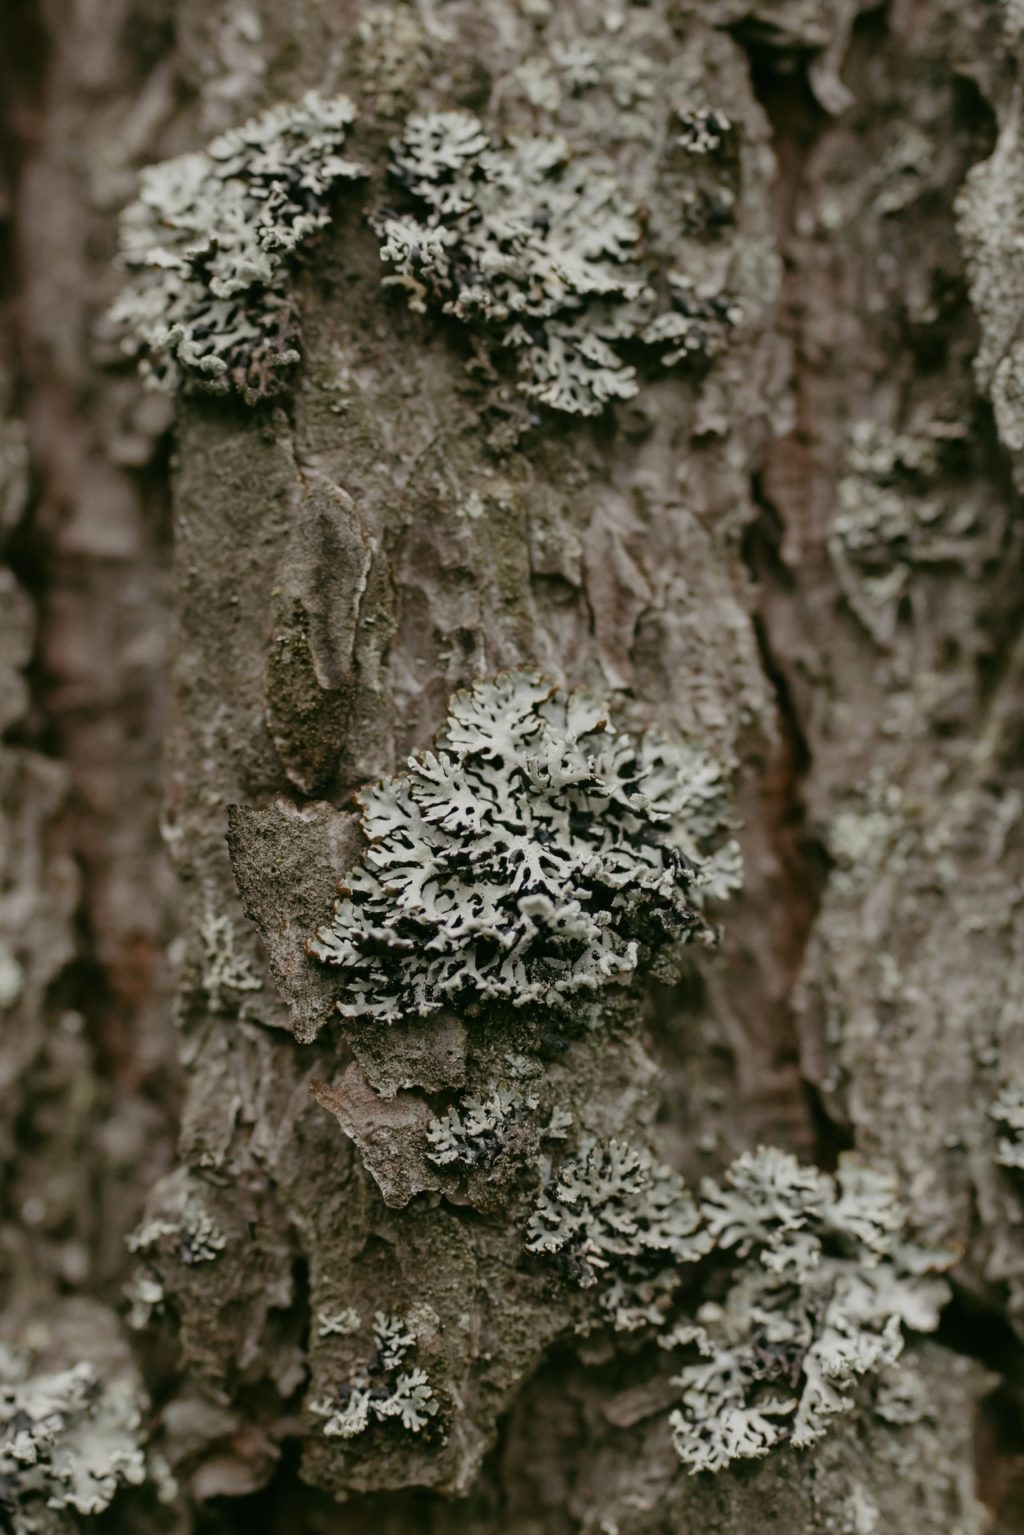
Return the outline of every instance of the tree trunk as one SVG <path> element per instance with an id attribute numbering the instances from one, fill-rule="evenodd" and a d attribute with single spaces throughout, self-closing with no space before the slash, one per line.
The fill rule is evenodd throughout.
<path id="1" fill-rule="evenodd" d="M 122 0 L 103 9 L 8 2 L 2 102 L 4 347 L 0 356 L 0 1333 L 44 1373 L 86 1361 L 123 1406 L 97 1454 L 131 1443 L 131 1473 L 95 1518 L 0 1485 L 0 1514 L 15 1530 L 432 1532 L 436 1535 L 910 1530 L 926 1535 L 1024 1529 L 1019 1475 L 1024 1268 L 1022 1187 L 997 1101 L 1024 1078 L 1021 473 L 1023 469 L 1021 19 L 1014 4 L 768 0 L 592 5 L 589 0 L 422 0 L 418 3 Z M 742 891 L 713 911 L 722 942 L 597 1000 L 590 1026 L 539 1028 L 468 1009 L 384 1030 L 334 1018 L 339 981 L 304 950 L 363 848 L 351 795 L 431 745 L 455 690 L 520 666 L 597 694 L 634 735 L 650 726 L 714 755 L 730 785 L 745 871 Z M 672 1449 L 673 1361 L 645 1334 L 583 1326 L 577 1290 L 523 1257 L 522 1222 L 537 1185 L 453 1179 L 422 1155 L 424 1125 L 526 1050 L 543 1085 L 591 1135 L 644 1141 L 696 1189 L 751 1146 L 778 1146 L 831 1173 L 849 1148 L 897 1179 L 916 1240 L 957 1254 L 940 1331 L 906 1347 L 917 1407 L 886 1414 L 860 1398 L 819 1443 L 691 1477 Z M 585 420 L 527 401 L 503 352 L 383 276 L 372 212 L 392 209 L 389 145 L 412 113 L 471 111 L 499 141 L 561 133 L 576 164 L 603 157 L 645 220 L 645 249 L 736 305 L 728 336 L 689 369 L 638 365 L 637 394 Z M 335 197 L 331 222 L 292 270 L 303 354 L 285 393 L 263 401 L 145 390 L 105 315 L 120 286 L 116 223 L 140 172 L 310 88 L 355 102 L 351 149 L 368 174 Z M 440 1408 L 428 1431 L 329 1436 L 316 1406 L 339 1389 L 377 1311 L 407 1320 Z M 709 107 L 728 120 L 724 152 L 688 153 L 681 127 Z"/>

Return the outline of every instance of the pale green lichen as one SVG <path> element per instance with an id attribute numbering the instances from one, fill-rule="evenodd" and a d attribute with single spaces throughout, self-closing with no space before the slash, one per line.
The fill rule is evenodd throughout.
<path id="1" fill-rule="evenodd" d="M 228 914 L 217 911 L 208 903 L 199 924 L 199 935 L 203 950 L 202 984 L 211 1012 L 222 1015 L 236 1012 L 244 1005 L 244 995 L 262 990 L 262 980 L 254 973 L 249 958 L 238 952 L 234 921 Z"/>
<path id="2" fill-rule="evenodd" d="M 171 1238 L 174 1251 L 179 1261 L 189 1266 L 214 1261 L 226 1248 L 226 1239 L 208 1212 L 193 1204 L 187 1206 L 180 1219 L 157 1218 L 144 1223 L 128 1236 L 126 1244 L 132 1253 L 146 1252 L 166 1238 Z"/>
<path id="3" fill-rule="evenodd" d="M 92 1517 L 109 1508 L 121 1486 L 142 1484 L 147 1470 L 140 1437 L 144 1399 L 128 1379 L 105 1380 L 92 1362 L 83 1360 L 63 1369 L 34 1369 L 30 1355 L 23 1351 L 0 1343 L 0 1512 L 7 1515 L 15 1535 L 26 1535 L 40 1527 L 35 1517 L 41 1508 L 70 1511 Z"/>
<path id="4" fill-rule="evenodd" d="M 564 1139 L 572 1124 L 572 1114 L 556 1107 L 543 1124 L 536 1123 L 540 1100 L 536 1094 L 499 1086 L 484 1094 L 467 1096 L 441 1116 L 433 1119 L 427 1129 L 428 1158 L 438 1166 L 456 1168 L 467 1171 L 479 1167 L 491 1167 L 501 1156 L 522 1155 L 534 1149 L 539 1141 Z"/>
<path id="5" fill-rule="evenodd" d="M 823 1437 L 833 1417 L 853 1410 L 858 1380 L 890 1371 L 903 1349 L 904 1330 L 933 1331 L 949 1289 L 933 1272 L 951 1264 L 954 1254 L 929 1252 L 914 1245 L 906 1236 L 906 1216 L 890 1179 L 846 1157 L 834 1178 L 772 1147 L 739 1157 L 720 1184 L 704 1180 L 699 1212 L 716 1254 L 730 1261 L 730 1282 L 718 1299 L 706 1301 L 662 1340 L 665 1347 L 684 1348 L 697 1356 L 675 1377 L 682 1399 L 670 1418 L 676 1451 L 691 1472 L 719 1470 L 736 1460 L 758 1458 L 782 1443 L 804 1448 Z"/>
<path id="6" fill-rule="evenodd" d="M 943 492 L 942 470 L 962 447 L 968 429 L 960 422 L 934 420 L 925 431 L 900 433 L 879 422 L 861 419 L 850 427 L 838 489 L 836 508 L 829 527 L 828 546 L 833 565 L 850 608 L 878 644 L 890 647 L 895 635 L 901 598 L 909 591 L 916 569 L 955 561 L 969 563 L 978 557 L 977 510 L 968 502 L 951 501 Z"/>
<path id="7" fill-rule="evenodd" d="M 286 372 L 299 360 L 297 316 L 289 285 L 289 264 L 299 248 L 330 221 L 330 195 L 337 185 L 364 175 L 364 169 L 341 153 L 355 111 L 346 97 L 325 98 L 312 91 L 295 103 L 280 105 L 213 140 L 206 149 L 149 167 L 142 173 L 140 197 L 125 210 L 121 224 L 121 257 L 132 279 L 110 314 L 125 331 L 125 350 L 139 358 L 146 380 L 169 390 L 188 385 L 219 393 L 235 390 L 250 402 L 281 389 Z"/>
<path id="8" fill-rule="evenodd" d="M 1013 1082 L 1004 1087 L 990 1107 L 989 1114 L 1000 1130 L 995 1159 L 999 1165 L 1016 1172 L 1024 1172 L 1024 1086 L 1018 1082 Z"/>
<path id="9" fill-rule="evenodd" d="M 657 1161 L 645 1146 L 613 1140 L 604 1145 L 589 1137 L 544 1185 L 528 1225 L 526 1249 L 557 1261 L 562 1270 L 583 1289 L 595 1288 L 603 1311 L 618 1330 L 629 1330 L 664 1320 L 664 1300 L 682 1281 L 681 1267 L 704 1256 L 712 1244 L 708 1234 L 701 1230 L 698 1210 L 678 1172 Z"/>
<path id="10" fill-rule="evenodd" d="M 735 1461 L 761 1457 L 780 1445 L 809 1446 L 825 1435 L 833 1417 L 853 1410 L 859 1381 L 872 1377 L 889 1422 L 914 1411 L 913 1390 L 894 1371 L 907 1331 L 933 1331 L 949 1289 L 938 1273 L 952 1264 L 955 1254 L 921 1249 L 907 1235 L 907 1217 L 891 1179 L 846 1155 L 834 1177 L 774 1147 L 740 1155 L 719 1183 L 706 1178 L 696 1201 L 677 1172 L 657 1162 L 644 1146 L 586 1139 L 543 1188 L 527 1229 L 526 1250 L 558 1262 L 568 1280 L 596 1294 L 596 1321 L 611 1321 L 615 1328 L 654 1328 L 662 1348 L 688 1355 L 674 1381 L 681 1398 L 669 1421 L 675 1450 L 691 1472 L 720 1470 Z"/>
<path id="11" fill-rule="evenodd" d="M 528 104 L 558 119 L 576 135 L 614 141 L 650 141 L 655 136 L 659 90 L 663 83 L 656 60 L 642 49 L 624 49 L 620 38 L 613 36 L 576 37 L 553 43 L 548 49 L 525 60 L 516 71 L 517 84 Z"/>
<path id="12" fill-rule="evenodd" d="M 360 1314 L 350 1305 L 334 1312 L 322 1307 L 317 1314 L 317 1335 L 322 1338 L 334 1335 L 346 1336 L 358 1331 L 361 1324 Z"/>
<path id="13" fill-rule="evenodd" d="M 678 145 L 690 154 L 701 156 L 716 154 L 723 149 L 733 131 L 733 124 L 725 113 L 708 105 L 678 109 L 675 138 Z"/>
<path id="14" fill-rule="evenodd" d="M 724 774 L 708 755 L 649 731 L 636 739 L 610 725 L 605 705 L 584 692 L 568 692 L 533 671 L 511 672 L 455 695 L 435 750 L 410 758 L 407 773 L 381 781 L 358 796 L 369 847 L 343 887 L 331 921 L 317 931 L 309 952 L 342 972 L 346 987 L 337 1007 L 343 1016 L 388 1024 L 476 999 L 554 1007 L 634 975 L 643 961 L 684 940 L 715 938 L 700 909 L 703 886 L 715 897 L 729 892 L 738 876 L 738 850 L 722 840 Z"/>
<path id="15" fill-rule="evenodd" d="M 373 1324 L 374 1350 L 368 1359 L 354 1370 L 350 1378 L 329 1397 L 310 1403 L 310 1411 L 324 1419 L 323 1432 L 326 1436 L 348 1439 L 361 1435 L 375 1423 L 395 1422 L 410 1433 L 418 1434 L 426 1430 L 438 1410 L 438 1403 L 426 1372 L 417 1367 L 408 1368 L 408 1357 L 416 1348 L 416 1338 L 404 1319 L 378 1311 Z"/>
<path id="16" fill-rule="evenodd" d="M 392 170 L 417 207 L 414 214 L 381 213 L 376 220 L 384 258 L 418 310 L 430 303 L 490 337 L 513 355 L 522 393 L 555 410 L 585 416 L 599 414 L 610 401 L 631 398 L 638 390 L 637 370 L 626 354 L 631 343 L 669 365 L 714 356 L 741 313 L 725 295 L 696 292 L 678 273 L 660 300 L 642 261 L 640 212 L 622 189 L 612 164 L 596 156 L 573 156 L 562 139 L 537 136 L 499 143 L 470 112 L 446 112 L 412 116 L 394 147 Z"/>

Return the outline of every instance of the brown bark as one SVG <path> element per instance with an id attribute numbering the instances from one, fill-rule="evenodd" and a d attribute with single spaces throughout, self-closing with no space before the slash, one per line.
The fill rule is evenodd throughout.
<path id="1" fill-rule="evenodd" d="M 177 1485 L 121 1491 L 103 1528 L 153 1531 L 626 1532 L 1020 1529 L 1021 1188 L 997 1161 L 992 1101 L 1022 1071 L 1020 526 L 1018 37 L 1013 6 L 741 0 L 605 8 L 579 3 L 297 4 L 22 6 L 11 0 L 4 115 L 4 342 L 0 366 L 0 1335 L 50 1323 L 57 1350 L 95 1315 L 99 1353 L 133 1358 L 150 1394 L 143 1434 Z M 848 1145 L 898 1174 L 919 1235 L 963 1251 L 943 1331 L 914 1354 L 929 1409 L 912 1425 L 846 1417 L 823 1444 L 712 1478 L 687 1478 L 664 1429 L 672 1392 L 656 1349 L 576 1344 L 573 1300 L 537 1285 L 493 1207 L 449 1201 L 407 1151 L 428 1101 L 485 1075 L 512 1037 L 482 1038 L 462 1019 L 381 1042 L 330 1021 L 335 985 L 302 952 L 358 846 L 348 795 L 431 741 L 452 689 L 522 662 L 610 697 L 624 722 L 702 740 L 733 774 L 747 874 L 720 949 L 608 1011 L 615 1026 L 547 1062 L 547 1075 L 609 1135 L 639 1128 L 692 1183 L 761 1141 L 829 1167 Z M 639 396 L 591 423 L 534 415 L 454 322 L 412 313 L 382 276 L 365 209 L 387 201 L 387 141 L 410 111 L 470 108 L 505 133 L 564 130 L 576 153 L 610 152 L 655 241 L 677 241 L 697 280 L 726 275 L 744 310 L 737 336 L 704 371 L 646 376 Z M 146 394 L 102 319 L 117 289 L 116 220 L 139 170 L 310 86 L 353 96 L 369 183 L 344 196 L 298 278 L 303 357 L 291 395 L 262 405 Z M 382 1306 L 419 1315 L 426 1361 L 449 1395 L 444 1440 L 327 1441 L 310 1409 L 348 1357 L 322 1315 Z M 683 182 L 665 147 L 676 102 L 719 107 L 737 127 L 736 201 L 724 232 L 681 233 Z M 547 107 L 527 99 L 523 70 L 584 39 L 622 68 L 615 80 Z M 224 1241 L 212 1262 L 183 1259 L 181 1235 L 203 1217 Z M 133 1255 L 124 1242 L 142 1219 L 163 1233 Z"/>

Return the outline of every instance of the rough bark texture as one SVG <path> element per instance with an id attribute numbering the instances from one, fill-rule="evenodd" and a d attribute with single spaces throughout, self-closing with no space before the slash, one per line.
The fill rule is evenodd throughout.
<path id="1" fill-rule="evenodd" d="M 5 329 L 0 378 L 0 1333 L 71 1364 L 90 1353 L 146 1381 L 147 1483 L 122 1491 L 96 1527 L 148 1532 L 432 1530 L 435 1535 L 918 1530 L 924 1535 L 1024 1529 L 1020 1473 L 1024 1224 L 1021 1176 L 998 1163 L 994 1099 L 1024 1074 L 1024 577 L 1018 496 L 1024 460 L 1022 18 L 1014 2 L 738 0 L 600 6 L 588 0 L 421 0 L 421 4 L 135 0 L 34 8 L 9 0 L 2 105 L 7 182 L 0 189 Z M 610 698 L 624 723 L 700 740 L 734 777 L 747 875 L 718 950 L 689 959 L 682 980 L 632 988 L 569 1044 L 500 1018 L 366 1031 L 331 1019 L 337 985 L 303 950 L 360 846 L 349 794 L 431 741 L 453 689 L 522 662 Z M 483 1089 L 524 1040 L 579 1123 L 601 1136 L 641 1133 L 692 1182 L 762 1141 L 830 1167 L 848 1145 L 899 1176 L 917 1234 L 963 1253 L 942 1332 L 913 1353 L 926 1409 L 901 1426 L 864 1411 L 840 1420 L 823 1444 L 712 1477 L 687 1477 L 665 1429 L 671 1367 L 654 1346 L 576 1337 L 577 1297 L 521 1257 L 526 1190 L 471 1179 L 457 1187 L 421 1154 L 423 1124 L 458 1089 Z M 562 132 L 577 156 L 605 152 L 645 214 L 649 250 L 736 295 L 744 316 L 721 355 L 696 372 L 649 371 L 636 398 L 587 423 L 533 410 L 456 322 L 415 312 L 386 284 L 366 210 L 388 204 L 387 145 L 410 111 L 470 109 L 500 134 Z M 303 357 L 291 394 L 261 405 L 145 394 L 102 319 L 117 289 L 116 220 L 139 170 L 310 87 L 353 97 L 367 181 L 346 192 L 298 277 Z M 410 1316 L 442 1408 L 430 1434 L 327 1439 L 311 1405 L 349 1376 L 359 1348 L 328 1320 L 347 1309 Z M 735 125 L 728 167 L 679 155 L 672 112 L 710 104 Z M 570 89 L 551 60 L 586 40 L 597 83 Z M 70 1514 L 40 1513 L 40 1530 L 79 1529 Z"/>

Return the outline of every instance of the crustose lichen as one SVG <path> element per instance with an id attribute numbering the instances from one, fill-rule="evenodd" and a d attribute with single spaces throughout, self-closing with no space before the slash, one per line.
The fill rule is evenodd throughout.
<path id="1" fill-rule="evenodd" d="M 470 112 L 440 112 L 411 117 L 394 148 L 392 172 L 416 204 L 416 214 L 381 213 L 376 220 L 384 258 L 418 310 L 429 300 L 465 323 L 483 330 L 514 354 L 521 392 L 555 410 L 586 416 L 599 414 L 610 400 L 631 398 L 638 390 L 636 371 L 621 349 L 629 343 L 652 347 L 665 365 L 716 353 L 740 311 L 726 298 L 694 294 L 677 274 L 664 313 L 640 258 L 642 229 L 639 211 L 623 190 L 609 161 L 573 156 L 561 138 L 525 137 L 500 145 Z"/>
<path id="2" fill-rule="evenodd" d="M 508 673 L 455 695 L 435 749 L 409 759 L 407 773 L 382 780 L 358 796 L 369 846 L 341 889 L 332 920 L 311 940 L 310 953 L 344 972 L 345 990 L 337 1006 L 343 1016 L 387 1023 L 479 998 L 550 1007 L 634 974 L 642 958 L 680 940 L 714 937 L 700 910 L 702 883 L 722 895 L 737 877 L 734 844 L 701 868 L 722 777 L 698 755 L 650 731 L 636 739 L 609 724 L 606 707 L 584 692 L 567 692 L 535 672 Z"/>
<path id="3" fill-rule="evenodd" d="M 140 196 L 121 216 L 121 257 L 132 279 L 110 314 L 126 331 L 125 349 L 139 357 L 148 381 L 170 389 L 183 385 L 220 393 L 236 391 L 251 403 L 282 388 L 282 374 L 298 361 L 296 311 L 288 286 L 288 262 L 299 247 L 330 221 L 329 195 L 337 183 L 365 175 L 364 169 L 340 153 L 355 112 L 346 97 L 327 99 L 311 91 L 297 102 L 276 107 L 213 140 L 204 151 L 183 155 L 143 170 Z"/>

